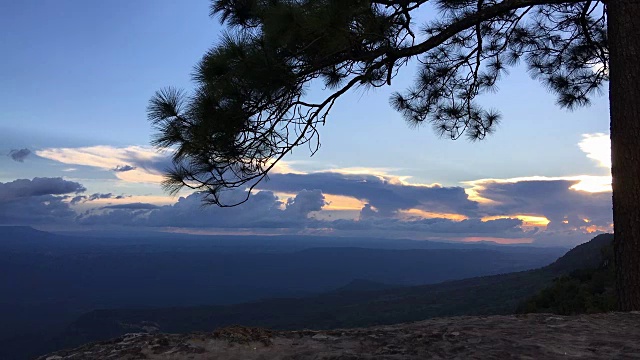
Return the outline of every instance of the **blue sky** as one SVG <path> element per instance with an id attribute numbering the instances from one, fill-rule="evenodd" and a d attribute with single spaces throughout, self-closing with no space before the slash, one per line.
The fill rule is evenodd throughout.
<path id="1" fill-rule="evenodd" d="M 389 237 L 444 238 L 455 240 L 476 240 L 480 237 L 500 241 L 572 244 L 589 240 L 589 232 L 610 230 L 610 190 L 608 184 L 608 103 L 606 95 L 594 99 L 591 107 L 569 112 L 556 107 L 554 97 L 518 67 L 499 84 L 500 92 L 482 98 L 484 106 L 499 109 L 504 118 L 496 134 L 479 143 L 439 139 L 428 126 L 412 130 L 388 104 L 390 93 L 410 86 L 414 73 L 406 68 L 389 88 L 349 93 L 338 101 L 321 133 L 322 149 L 312 158 L 304 147 L 287 157 L 273 180 L 261 187 L 263 196 L 240 209 L 201 209 L 196 195 L 182 194 L 181 202 L 164 194 L 156 183 L 167 160 L 148 146 L 152 130 L 146 119 L 146 103 L 155 91 L 167 85 L 190 89 L 190 72 L 205 51 L 216 43 L 222 29 L 217 21 L 208 17 L 208 0 L 182 2 L 157 0 L 93 2 L 75 0 L 45 1 L 0 1 L 0 43 L 4 49 L 0 62 L 0 155 L 0 192 L 0 224 L 27 224 L 42 227 L 136 226 L 186 231 L 280 233 L 325 233 L 329 235 L 376 234 Z M 170 211 L 179 211 L 198 221 L 180 222 Z M 57 217 L 38 207 L 45 203 L 56 204 Z M 250 218 L 238 221 L 239 213 L 255 214 Z"/>

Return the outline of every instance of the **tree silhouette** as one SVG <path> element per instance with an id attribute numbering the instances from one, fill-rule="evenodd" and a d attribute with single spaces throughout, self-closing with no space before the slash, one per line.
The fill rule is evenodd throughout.
<path id="1" fill-rule="evenodd" d="M 524 62 L 530 74 L 557 96 L 557 105 L 568 109 L 589 104 L 590 97 L 610 84 L 613 189 L 620 306 L 625 310 L 640 310 L 640 107 L 640 70 L 634 64 L 640 56 L 640 27 L 636 19 L 640 17 L 640 0 L 579 1 L 533 0 L 213 0 L 210 15 L 217 16 L 228 29 L 217 45 L 204 55 L 194 71 L 195 90 L 191 93 L 171 88 L 161 90 L 151 99 L 148 110 L 149 119 L 158 131 L 152 142 L 156 147 L 173 149 L 173 168 L 167 174 L 164 188 L 174 193 L 185 187 L 202 191 L 208 203 L 231 207 L 220 197 L 226 189 L 255 187 L 292 148 L 307 145 L 313 154 L 320 147 L 318 127 L 325 122 L 334 103 L 345 93 L 356 88 L 373 88 L 392 85 L 394 77 L 411 62 L 418 64 L 417 79 L 411 88 L 395 93 L 390 100 L 391 106 L 400 112 L 410 125 L 430 124 L 440 135 L 454 139 L 464 136 L 472 140 L 482 139 L 493 131 L 500 118 L 498 111 L 484 109 L 476 100 L 476 96 L 493 91 L 510 66 Z M 309 100 L 305 90 L 320 82 L 329 90 L 321 100 Z M 434 14 L 432 21 L 416 19 L 416 10 L 423 8 Z"/>

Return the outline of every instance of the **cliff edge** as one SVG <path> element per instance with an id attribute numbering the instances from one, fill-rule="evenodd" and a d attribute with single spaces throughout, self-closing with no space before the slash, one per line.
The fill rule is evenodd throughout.
<path id="1" fill-rule="evenodd" d="M 581 315 L 568 317 L 546 314 L 536 314 L 501 316 L 438 318 L 412 323 L 364 328 L 317 331 L 310 330 L 294 331 L 277 331 L 245 327 L 228 327 L 209 333 L 174 334 L 148 333 L 128 334 L 108 341 L 95 343 L 42 356 L 38 360 L 88 359 L 222 359 L 455 359 L 613 359 L 640 358 L 640 312 Z"/>

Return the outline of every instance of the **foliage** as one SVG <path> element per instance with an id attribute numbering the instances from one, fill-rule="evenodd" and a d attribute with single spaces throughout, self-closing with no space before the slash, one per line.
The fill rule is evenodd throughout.
<path id="1" fill-rule="evenodd" d="M 594 313 L 612 311 L 617 310 L 617 300 L 615 292 L 615 280 L 612 244 L 602 248 L 603 261 L 600 267 L 588 269 L 578 269 L 555 279 L 553 284 L 521 304 L 518 309 L 519 313 L 547 312 L 565 315 L 571 315 L 583 313 Z"/>
<path id="2" fill-rule="evenodd" d="M 395 76 L 409 65 L 417 65 L 416 82 L 411 88 L 393 95 L 389 102 L 413 126 L 430 123 L 439 134 L 455 140 L 464 135 L 471 139 L 482 139 L 493 131 L 500 117 L 497 111 L 483 109 L 476 100 L 479 95 L 492 92 L 510 67 L 524 61 L 531 74 L 558 96 L 558 105 L 569 108 L 588 104 L 590 95 L 600 90 L 608 76 L 608 56 L 605 8 L 601 1 L 510 0 L 212 0 L 211 15 L 218 17 L 228 28 L 216 46 L 206 53 L 194 70 L 195 89 L 190 93 L 171 88 L 159 90 L 149 103 L 148 116 L 158 132 L 153 142 L 157 147 L 173 149 L 173 168 L 168 172 L 164 187 L 175 193 L 185 186 L 204 192 L 209 203 L 228 206 L 220 196 L 224 189 L 252 188 L 267 175 L 274 165 L 295 147 L 307 145 L 313 154 L 320 146 L 318 129 L 339 97 L 356 88 L 374 88 L 391 85 Z M 319 82 L 324 83 L 326 98 L 310 99 L 305 90 Z M 416 19 L 417 10 L 426 9 L 433 19 Z"/>

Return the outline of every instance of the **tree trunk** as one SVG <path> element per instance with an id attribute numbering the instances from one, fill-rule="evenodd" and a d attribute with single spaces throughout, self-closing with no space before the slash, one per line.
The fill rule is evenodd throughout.
<path id="1" fill-rule="evenodd" d="M 608 0 L 607 4 L 609 49 L 610 53 L 610 123 L 613 187 L 614 249 L 615 253 L 617 292 L 619 299 L 620 310 L 625 311 L 640 310 L 640 20 L 640 0 Z"/>

